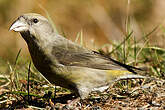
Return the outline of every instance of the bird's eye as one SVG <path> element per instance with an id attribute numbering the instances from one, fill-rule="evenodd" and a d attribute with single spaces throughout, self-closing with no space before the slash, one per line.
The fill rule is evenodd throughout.
<path id="1" fill-rule="evenodd" d="M 39 20 L 35 18 L 36 19 L 33 19 L 34 24 L 35 23 L 38 23 L 39 21 Z"/>

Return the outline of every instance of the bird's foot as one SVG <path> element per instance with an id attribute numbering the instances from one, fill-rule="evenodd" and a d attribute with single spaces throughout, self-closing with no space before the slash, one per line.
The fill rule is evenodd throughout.
<path id="1" fill-rule="evenodd" d="M 81 110 L 81 105 L 80 98 L 77 98 L 73 100 L 68 100 L 66 105 L 64 107 L 63 105 L 63 110 Z"/>

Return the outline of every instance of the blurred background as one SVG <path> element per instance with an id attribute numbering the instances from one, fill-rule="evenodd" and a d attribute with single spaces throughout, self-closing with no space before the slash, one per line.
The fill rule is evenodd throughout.
<path id="1" fill-rule="evenodd" d="M 21 47 L 22 49 L 21 55 L 29 58 L 29 53 L 28 53 L 26 44 L 23 40 L 18 33 L 8 31 L 9 28 L 13 21 L 19 16 L 24 13 L 28 13 L 30 12 L 42 14 L 43 16 L 47 16 L 45 10 L 48 12 L 53 22 L 54 22 L 59 33 L 65 36 L 73 41 L 75 40 L 78 33 L 82 31 L 84 45 L 89 48 L 94 49 L 100 48 L 103 45 L 108 43 L 110 44 L 113 42 L 122 42 L 122 41 L 127 33 L 127 28 L 129 23 L 129 28 L 133 33 L 137 40 L 138 39 L 142 38 L 145 34 L 150 33 L 155 27 L 160 26 L 150 37 L 150 42 L 156 45 L 161 47 L 165 47 L 164 41 L 165 33 L 164 23 L 165 19 L 165 0 L 0 0 L 0 58 L 7 61 L 14 61 L 16 56 L 16 55 Z"/>

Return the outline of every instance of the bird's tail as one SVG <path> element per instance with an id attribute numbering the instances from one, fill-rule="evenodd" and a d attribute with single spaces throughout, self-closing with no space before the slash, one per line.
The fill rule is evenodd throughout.
<path id="1" fill-rule="evenodd" d="M 118 61 L 113 59 L 107 54 L 101 52 L 93 51 L 96 55 L 97 54 L 101 55 L 106 58 L 107 58 L 111 61 L 117 64 L 122 67 L 123 67 L 129 71 L 135 74 L 138 74 L 136 73 L 140 71 L 141 72 L 146 70 L 146 68 L 139 68 L 125 64 L 122 63 Z M 117 70 L 112 70 L 115 71 Z"/>

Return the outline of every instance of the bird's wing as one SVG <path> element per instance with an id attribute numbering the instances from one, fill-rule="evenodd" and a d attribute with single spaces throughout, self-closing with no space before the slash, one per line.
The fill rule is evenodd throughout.
<path id="1" fill-rule="evenodd" d="M 52 52 L 55 57 L 59 63 L 64 65 L 67 66 L 76 66 L 92 68 L 96 69 L 109 70 L 126 70 L 126 68 L 117 63 L 109 58 L 108 58 L 97 53 L 82 47 L 71 42 L 72 43 L 67 43 L 67 45 L 64 45 L 64 44 L 53 47 Z"/>

